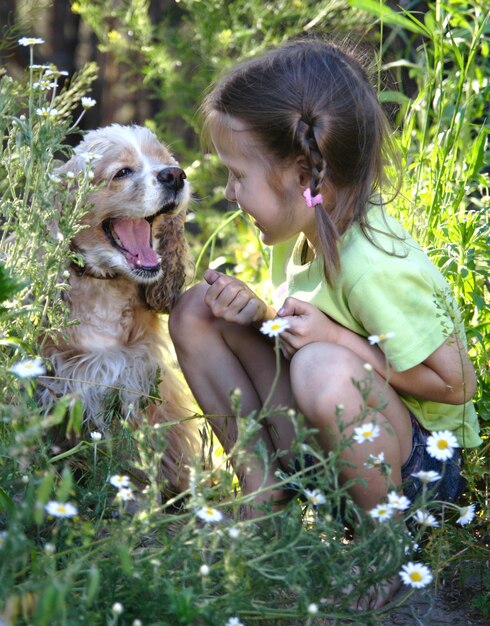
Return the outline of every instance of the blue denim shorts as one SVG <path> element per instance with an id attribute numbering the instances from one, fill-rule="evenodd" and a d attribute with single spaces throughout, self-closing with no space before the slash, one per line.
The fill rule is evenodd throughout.
<path id="1" fill-rule="evenodd" d="M 428 484 L 428 489 L 431 499 L 436 499 L 451 502 L 455 501 L 463 492 L 466 486 L 466 480 L 461 474 L 461 464 L 462 454 L 460 448 L 455 449 L 452 457 L 446 461 L 440 461 L 429 455 L 426 448 L 427 440 L 431 433 L 421 426 L 417 419 L 411 414 L 412 428 L 412 450 L 409 457 L 401 469 L 404 495 L 412 502 L 422 493 L 423 483 L 411 475 L 420 471 L 435 471 L 443 477 L 439 480 Z"/>

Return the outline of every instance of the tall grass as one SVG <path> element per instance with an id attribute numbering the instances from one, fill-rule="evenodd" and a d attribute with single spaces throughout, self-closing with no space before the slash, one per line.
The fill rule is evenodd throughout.
<path id="1" fill-rule="evenodd" d="M 318 452 L 299 414 L 283 413 L 296 429 L 297 469 L 277 478 L 296 495 L 282 513 L 264 508 L 261 520 L 240 520 L 239 507 L 248 503 L 202 416 L 202 457 L 196 460 L 189 491 L 163 503 L 155 480 L 135 501 L 125 502 L 109 478 L 129 472 L 128 457 L 135 447 L 140 451 L 139 468 L 151 477 L 158 462 L 158 444 L 148 453 L 145 437 L 165 439 L 165 429 L 154 432 L 149 425 L 132 434 L 115 415 L 113 432 L 99 440 L 91 437 L 63 453 L 51 445 L 49 428 L 77 412 L 71 399 L 62 399 L 49 416 L 40 416 L 35 401 L 35 379 L 17 377 L 8 369 L 20 359 L 37 354 L 45 333 L 62 331 L 66 318 L 62 299 L 65 264 L 76 260 L 68 246 L 85 206 L 90 177 L 83 179 L 74 201 L 69 179 L 58 180 L 55 159 L 67 152 L 64 138 L 77 130 L 72 111 L 96 74 L 90 65 L 60 93 L 57 88 L 41 89 L 33 62 L 24 80 L 1 77 L 0 90 L 2 255 L 10 277 L 0 274 L 2 357 L 0 372 L 3 392 L 0 407 L 0 616 L 7 624 L 45 626 L 138 624 L 223 626 L 235 617 L 243 624 L 319 624 L 322 616 L 334 623 L 374 624 L 390 609 L 359 611 L 352 606 L 351 587 L 364 596 L 372 586 L 396 574 L 407 560 L 428 564 L 434 577 L 469 557 L 479 564 L 488 554 L 479 531 L 488 521 L 484 471 L 488 437 L 484 408 L 489 393 L 483 369 L 488 358 L 487 319 L 484 306 L 486 210 L 488 202 L 488 174 L 484 170 L 488 133 L 484 118 L 488 89 L 487 49 L 483 35 L 488 24 L 478 4 L 432 3 L 424 22 L 382 11 L 384 23 L 408 24 L 424 38 L 414 57 L 405 63 L 417 84 L 417 95 L 400 108 L 400 140 L 406 177 L 403 193 L 391 208 L 422 242 L 453 285 L 464 314 L 474 361 L 481 374 L 480 409 L 486 448 L 469 454 L 469 489 L 460 505 L 478 501 L 481 505 L 475 523 L 463 528 L 453 523 L 462 511 L 457 507 L 431 500 L 426 492 L 405 511 L 380 523 L 354 505 L 339 478 L 343 446 L 361 445 L 345 438 L 327 458 Z M 233 247 L 226 246 L 226 233 L 215 216 L 202 235 L 213 234 L 209 248 L 212 258 L 248 280 L 265 276 L 263 257 L 245 223 L 239 222 Z M 241 426 L 236 453 L 243 454 L 258 425 L 253 415 L 242 415 L 238 393 L 232 402 Z M 200 190 L 210 183 L 208 198 L 218 197 L 220 190 L 195 153 L 190 174 Z M 404 524 L 419 508 L 437 514 L 440 525 L 429 532 L 415 523 L 413 536 L 406 533 Z M 52 501 L 76 505 L 76 517 L 50 517 L 45 506 Z M 368 371 L 359 384 L 367 395 L 372 380 Z M 305 470 L 305 455 L 315 460 L 315 474 Z M 325 495 L 325 502 L 313 506 L 311 491 Z M 211 508 L 215 522 L 202 519 L 203 507 Z M 351 542 L 345 526 L 356 526 L 357 540 Z M 202 29 L 212 27 L 197 7 Z M 265 465 L 269 460 L 259 447 L 255 453 Z M 379 3 L 361 3 L 372 11 L 379 11 Z M 389 466 L 380 466 L 390 483 Z M 138 12 L 128 14 L 134 23 Z"/>

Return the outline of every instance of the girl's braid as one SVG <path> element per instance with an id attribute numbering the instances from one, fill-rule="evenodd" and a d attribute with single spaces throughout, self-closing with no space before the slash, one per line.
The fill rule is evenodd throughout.
<path id="1" fill-rule="evenodd" d="M 324 182 L 326 176 L 327 170 L 326 162 L 320 151 L 315 137 L 313 125 L 300 118 L 297 123 L 296 134 L 296 140 L 303 154 L 305 155 L 310 166 L 311 176 L 310 189 L 313 196 L 320 192 L 320 189 Z"/>
<path id="2" fill-rule="evenodd" d="M 315 137 L 313 125 L 301 118 L 297 122 L 295 139 L 303 154 L 307 159 L 310 166 L 311 175 L 310 188 L 312 196 L 321 193 L 321 189 L 325 182 L 327 174 L 327 166 L 326 159 L 322 156 Z M 319 241 L 322 249 L 332 250 L 336 250 L 339 237 L 339 233 L 337 228 L 330 216 L 328 208 L 323 199 L 322 203 L 315 206 L 315 210 L 317 230 Z M 325 255 L 323 259 L 324 263 L 325 273 L 329 282 L 333 272 L 339 269 L 339 260 L 337 255 L 331 259 L 331 265 L 327 272 Z"/>

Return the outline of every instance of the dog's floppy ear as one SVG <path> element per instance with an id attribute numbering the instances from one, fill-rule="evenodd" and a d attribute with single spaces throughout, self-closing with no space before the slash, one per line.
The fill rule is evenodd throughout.
<path id="1" fill-rule="evenodd" d="M 171 310 L 182 290 L 190 267 L 190 252 L 184 233 L 185 214 L 182 213 L 174 217 L 163 217 L 152 236 L 157 240 L 156 249 L 161 258 L 162 275 L 159 280 L 143 287 L 145 298 L 150 308 L 158 312 L 167 313 Z"/>

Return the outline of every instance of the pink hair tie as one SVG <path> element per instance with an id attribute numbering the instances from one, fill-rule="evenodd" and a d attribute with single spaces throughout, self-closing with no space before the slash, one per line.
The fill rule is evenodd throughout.
<path id="1" fill-rule="evenodd" d="M 318 194 L 312 197 L 310 188 L 306 188 L 303 193 L 304 199 L 305 197 L 305 202 L 308 207 L 313 207 L 319 204 L 323 204 L 323 199 L 321 193 Z"/>

